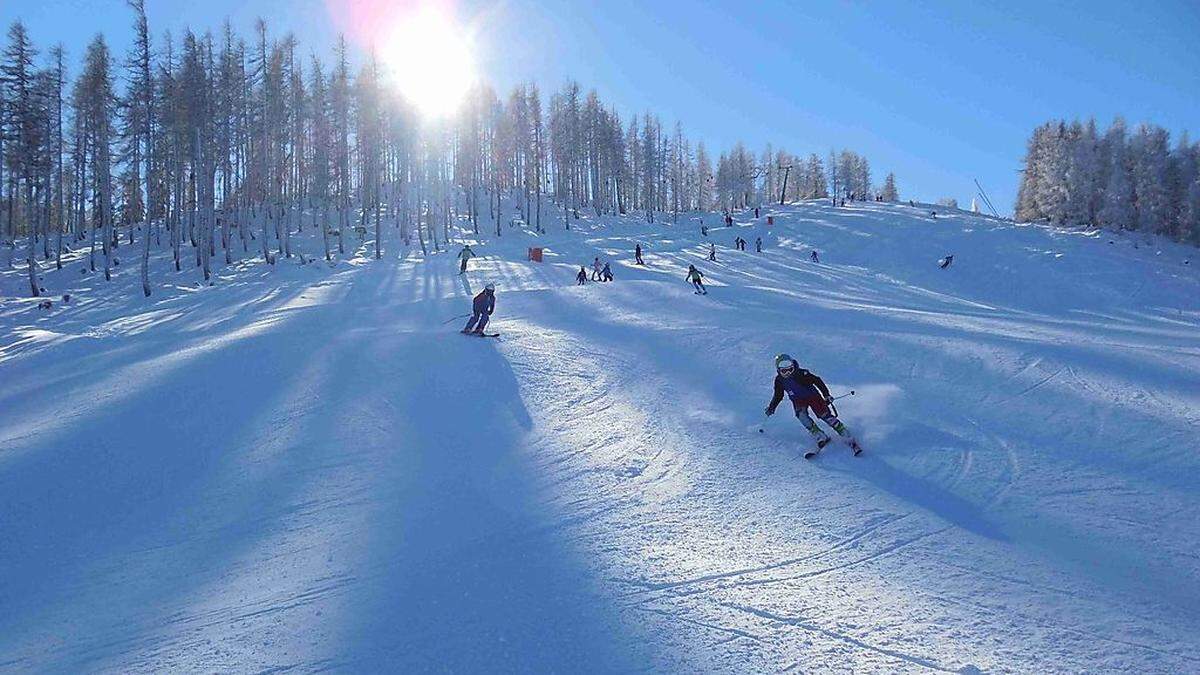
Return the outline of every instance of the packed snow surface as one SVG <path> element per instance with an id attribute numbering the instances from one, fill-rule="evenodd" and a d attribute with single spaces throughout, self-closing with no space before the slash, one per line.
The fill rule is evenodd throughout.
<path id="1" fill-rule="evenodd" d="M 155 253 L 152 298 L 141 298 L 135 247 L 121 246 L 116 279 L 108 285 L 74 253 L 63 271 L 42 274 L 54 307 L 38 310 L 19 267 L 4 272 L 0 313 L 0 670 L 78 672 L 291 671 L 560 671 L 1197 672 L 1200 656 L 1200 263 L 1188 247 L 1102 233 L 1070 233 L 906 205 L 808 203 L 735 215 L 736 225 L 700 235 L 697 213 L 655 225 L 638 218 L 570 220 L 546 206 L 547 235 L 505 223 L 502 237 L 455 230 L 451 250 L 423 255 L 385 227 L 384 260 L 372 260 L 370 238 L 328 265 L 311 230 L 293 238 L 317 262 L 264 264 L 251 249 L 207 286 Z M 787 405 L 765 419 L 778 352 L 787 352 L 831 383 L 842 417 L 867 448 L 857 459 L 836 442 L 811 462 L 800 457 L 812 442 Z M 498 286 L 497 341 L 458 335 L 472 295 L 489 281 Z M 595 257 L 613 261 L 616 282 L 575 286 L 574 274 Z M 710 294 L 697 296 L 683 278 L 691 262 L 707 276 Z M 463 277 L 453 256 L 465 240 L 480 254 Z M 544 263 L 525 261 L 532 245 L 546 247 Z M 637 241 L 645 248 L 645 267 L 631 261 Z M 732 250 L 737 234 L 751 242 L 747 253 Z"/>

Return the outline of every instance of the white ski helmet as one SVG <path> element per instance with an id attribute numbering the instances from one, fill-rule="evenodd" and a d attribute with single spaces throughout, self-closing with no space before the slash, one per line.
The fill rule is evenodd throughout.
<path id="1" fill-rule="evenodd" d="M 789 355 L 785 353 L 782 353 L 776 356 L 775 361 L 776 368 L 779 373 L 786 376 L 791 374 L 796 369 L 797 365 L 796 361 Z"/>
<path id="2" fill-rule="evenodd" d="M 493 283 L 489 283 L 485 286 L 485 290 L 492 291 L 496 290 L 495 289 L 495 284 Z"/>

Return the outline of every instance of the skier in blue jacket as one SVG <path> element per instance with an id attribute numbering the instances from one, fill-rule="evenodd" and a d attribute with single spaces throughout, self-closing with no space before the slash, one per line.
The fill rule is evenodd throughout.
<path id="1" fill-rule="evenodd" d="M 495 308 L 495 285 L 490 283 L 485 286 L 484 290 L 475 296 L 473 302 L 473 312 L 472 316 L 462 331 L 464 333 L 482 334 Z"/>

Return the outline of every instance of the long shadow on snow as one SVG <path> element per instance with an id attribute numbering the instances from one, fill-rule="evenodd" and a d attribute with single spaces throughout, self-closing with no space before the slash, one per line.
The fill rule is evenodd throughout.
<path id="1" fill-rule="evenodd" d="M 325 464 L 333 443 L 321 443 L 325 430 L 312 410 L 319 398 L 304 396 L 306 384 L 338 399 L 353 399 L 346 380 L 332 381 L 333 357 L 357 358 L 346 340 L 326 344 L 318 333 L 295 331 L 285 349 L 280 343 L 279 329 L 293 324 L 283 321 L 262 332 L 187 360 L 169 376 L 131 394 L 46 448 L 30 452 L 5 465 L 0 477 L 0 491 L 6 498 L 0 521 L 0 577 L 4 580 L 0 626 L 3 650 L 10 653 L 33 640 L 70 642 L 70 648 L 54 650 L 52 667 L 71 670 L 102 666 L 108 658 L 143 658 L 155 648 L 154 635 L 176 621 L 196 622 L 182 603 L 198 590 L 221 579 L 239 557 L 286 526 L 285 521 L 302 508 L 294 501 L 319 475 L 303 468 Z M 233 346 L 257 370 L 232 383 L 220 366 Z M 292 349 L 314 354 L 306 369 L 294 373 Z M 212 413 L 196 415 L 197 407 L 229 410 L 225 425 L 213 424 Z M 201 621 L 222 622 L 236 619 L 236 606 Z M 250 456 L 272 443 L 280 445 L 278 455 L 261 459 Z M 295 426 L 298 434 L 280 437 L 287 426 Z M 301 414 L 303 420 L 282 423 Z M 299 310 L 290 319 L 305 318 Z"/>
<path id="2" fill-rule="evenodd" d="M 825 455 L 840 452 L 841 448 L 831 447 L 832 453 L 822 453 L 822 458 L 815 463 L 822 469 L 844 474 L 852 479 L 864 479 L 901 500 L 931 513 L 959 528 L 980 536 L 997 541 L 1008 541 L 1008 537 L 999 527 L 985 518 L 983 511 L 979 506 L 930 480 L 906 472 L 893 466 L 884 459 L 867 453 L 857 458 L 836 458 L 832 461 Z"/>
<path id="3" fill-rule="evenodd" d="M 404 351 L 422 362 L 393 360 L 380 366 L 395 385 L 389 394 L 399 420 L 391 462 L 382 472 L 389 486 L 368 528 L 367 559 L 360 566 L 372 575 L 350 597 L 356 623 L 345 627 L 343 664 L 354 669 L 474 671 L 624 671 L 646 662 L 639 654 L 638 642 L 599 591 L 600 578 L 562 538 L 562 530 L 544 527 L 556 517 L 545 504 L 522 447 L 532 422 L 520 398 L 516 378 L 494 341 L 454 334 L 454 327 L 433 328 L 454 303 L 430 303 L 427 330 L 413 333 Z M 371 358 L 388 359 L 382 352 Z"/>

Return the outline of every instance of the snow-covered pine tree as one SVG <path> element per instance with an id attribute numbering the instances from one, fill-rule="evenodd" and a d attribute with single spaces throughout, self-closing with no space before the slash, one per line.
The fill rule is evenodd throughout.
<path id="1" fill-rule="evenodd" d="M 1099 224 L 1103 227 L 1114 230 L 1133 229 L 1135 222 L 1134 195 L 1130 164 L 1127 157 L 1127 144 L 1126 133 L 1123 121 L 1118 119 L 1106 133 L 1104 142 L 1106 154 L 1105 163 L 1107 178 L 1097 218 Z"/>
<path id="2" fill-rule="evenodd" d="M 1094 124 L 1090 124 L 1086 127 L 1076 121 L 1070 126 L 1067 137 L 1068 156 L 1067 162 L 1063 224 L 1075 227 L 1082 227 L 1090 224 L 1094 221 L 1093 204 L 1099 172 L 1096 135 Z"/>
<path id="3" fill-rule="evenodd" d="M 35 71 L 33 61 L 36 53 L 23 23 L 18 20 L 9 27 L 7 44 L 0 65 L 0 75 L 4 89 L 3 124 L 0 129 L 6 135 L 5 158 L 10 164 L 8 206 L 8 240 L 14 242 L 16 234 L 13 202 L 20 196 L 24 224 L 28 238 L 27 263 L 31 297 L 40 296 L 37 278 L 36 245 L 37 235 L 34 211 L 34 175 L 41 125 L 38 119 L 34 85 Z"/>
<path id="4" fill-rule="evenodd" d="M 1015 219 L 1019 222 L 1031 222 L 1043 219 L 1047 216 L 1039 207 L 1037 196 L 1040 189 L 1041 175 L 1041 157 L 1045 144 L 1045 137 L 1048 132 L 1048 124 L 1036 128 L 1027 144 L 1025 159 L 1015 207 Z"/>
<path id="5" fill-rule="evenodd" d="M 64 195 L 63 157 L 64 149 L 63 120 L 63 89 L 65 82 L 64 49 L 60 43 L 51 50 L 53 90 L 51 107 L 53 111 L 52 141 L 53 145 L 53 171 L 52 176 L 55 219 L 55 264 L 57 269 L 62 269 L 63 234 L 66 227 L 66 213 Z M 4 163 L 2 153 L 0 153 L 0 164 Z"/>
<path id="6" fill-rule="evenodd" d="M 1068 135 L 1066 124 L 1060 121 L 1051 126 L 1042 139 L 1042 146 L 1038 154 L 1039 162 L 1037 172 L 1039 177 L 1034 196 L 1038 209 L 1052 224 L 1061 225 L 1065 223 L 1066 217 L 1067 176 L 1069 164 Z"/>
<path id="7" fill-rule="evenodd" d="M 824 165 L 819 155 L 812 153 L 809 157 L 807 167 L 807 175 L 808 177 L 807 192 L 803 198 L 816 199 L 822 199 L 830 196 Z"/>
<path id="8" fill-rule="evenodd" d="M 82 87 L 78 101 L 85 119 L 91 168 L 93 206 L 92 229 L 93 253 L 98 220 L 104 261 L 105 279 L 111 280 L 113 257 L 113 192 L 111 150 L 114 133 L 114 106 L 116 99 L 113 87 L 110 54 L 104 38 L 98 35 L 87 47 L 83 74 L 80 79 Z"/>
<path id="9" fill-rule="evenodd" d="M 140 163 L 144 162 L 141 185 L 134 185 L 143 207 L 140 211 L 143 228 L 142 236 L 141 275 L 143 293 L 146 298 L 151 295 L 149 277 L 150 227 L 151 215 L 154 211 L 150 201 L 154 195 L 151 187 L 153 158 L 153 81 L 151 75 L 151 47 L 148 24 L 143 0 L 127 0 L 127 4 L 134 12 L 135 43 L 125 65 L 130 78 L 125 98 L 125 129 L 128 135 L 131 153 L 128 159 L 132 175 L 138 177 Z"/>
<path id="10" fill-rule="evenodd" d="M 880 198 L 886 202 L 898 202 L 900 198 L 896 187 L 894 174 L 889 172 L 886 177 L 883 187 L 880 194 Z"/>
<path id="11" fill-rule="evenodd" d="M 696 201 L 698 210 L 708 210 L 712 208 L 713 173 L 711 161 L 707 150 L 703 142 L 699 142 L 697 146 L 696 159 L 696 186 L 697 192 Z"/>
<path id="12" fill-rule="evenodd" d="M 1143 123 L 1135 133 L 1130 145 L 1130 151 L 1136 212 L 1137 230 L 1158 234 L 1171 234 L 1169 218 L 1170 208 L 1166 183 L 1167 176 L 1168 134 L 1164 129 Z"/>
<path id="13" fill-rule="evenodd" d="M 827 168 L 828 174 L 828 183 L 829 195 L 834 205 L 836 206 L 842 190 L 845 177 L 841 170 L 837 156 L 830 150 Z"/>
<path id="14" fill-rule="evenodd" d="M 350 124 L 350 106 L 349 71 L 347 49 L 344 35 L 340 35 L 335 52 L 337 64 L 334 73 L 331 88 L 331 108 L 332 128 L 334 138 L 333 161 L 337 171 L 336 177 L 338 208 L 338 254 L 345 254 L 344 233 L 350 223 L 350 193 L 351 189 L 349 132 Z"/>

